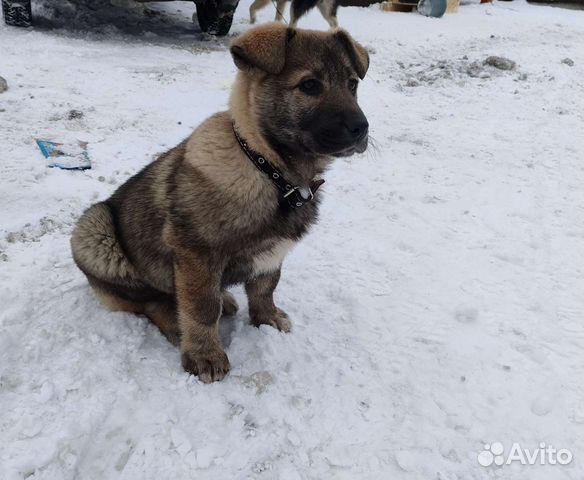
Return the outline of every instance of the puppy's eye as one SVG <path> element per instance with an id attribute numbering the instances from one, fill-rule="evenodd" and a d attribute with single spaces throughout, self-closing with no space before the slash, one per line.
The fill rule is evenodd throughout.
<path id="1" fill-rule="evenodd" d="M 350 91 L 354 94 L 356 94 L 358 85 L 358 81 L 354 79 L 350 79 L 348 85 Z"/>
<path id="2" fill-rule="evenodd" d="M 319 95 L 322 91 L 322 84 L 318 80 L 314 79 L 308 79 L 299 84 L 299 88 L 302 92 L 306 94 L 311 96 L 315 96 Z"/>

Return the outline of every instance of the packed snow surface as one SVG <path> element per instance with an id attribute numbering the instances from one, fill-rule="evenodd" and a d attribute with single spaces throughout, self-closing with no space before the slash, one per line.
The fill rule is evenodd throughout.
<path id="1" fill-rule="evenodd" d="M 207 386 L 182 371 L 178 352 L 143 317 L 107 311 L 98 303 L 70 255 L 69 236 L 76 219 L 92 202 L 103 199 L 161 152 L 182 140 L 204 117 L 225 108 L 235 69 L 227 50 L 230 38 L 216 39 L 200 34 L 190 20 L 195 5 L 179 2 L 110 10 L 101 25 L 99 10 L 59 23 L 50 2 L 35 5 L 36 29 L 0 28 L 0 73 L 9 88 L 0 95 L 0 476 L 1 480 L 30 479 L 372 479 L 469 480 L 478 479 L 581 480 L 584 475 L 584 324 L 583 320 L 584 214 L 584 12 L 529 5 L 518 0 L 490 5 L 470 4 L 441 19 L 379 11 L 379 7 L 339 9 L 339 22 L 371 51 L 371 69 L 360 87 L 360 101 L 371 125 L 372 147 L 363 155 L 337 161 L 327 176 L 320 222 L 286 260 L 276 300 L 294 321 L 292 334 L 249 326 L 243 290 L 233 290 L 242 307 L 235 319 L 222 321 L 221 334 L 233 368 L 225 381 Z M 569 465 L 480 465 L 476 457 L 493 442 L 535 450 L 543 443 L 572 451 Z M 87 142 L 93 170 L 71 172 L 48 168 L 33 139 Z M 232 36 L 249 28 L 246 0 L 237 9 Z M 299 26 L 324 29 L 328 26 L 316 9 Z M 262 22 L 274 18 L 271 4 L 259 13 Z"/>

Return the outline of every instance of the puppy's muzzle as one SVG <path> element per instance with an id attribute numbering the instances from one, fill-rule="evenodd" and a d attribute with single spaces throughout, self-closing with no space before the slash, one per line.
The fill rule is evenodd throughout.
<path id="1" fill-rule="evenodd" d="M 367 149 L 368 143 L 368 129 L 369 125 L 366 118 L 362 112 L 358 112 L 358 114 L 353 116 L 347 121 L 345 122 L 345 126 L 354 140 L 354 145 L 353 152 L 362 153 Z"/>
<path id="2" fill-rule="evenodd" d="M 343 123 L 343 127 L 347 130 L 350 136 L 354 141 L 355 145 L 359 143 L 368 135 L 368 129 L 369 125 L 367 120 L 362 112 L 358 112 L 358 113 L 350 115 Z"/>
<path id="3" fill-rule="evenodd" d="M 368 132 L 369 125 L 367 119 L 359 109 L 355 111 L 338 113 L 320 119 L 320 128 L 315 129 L 315 136 L 317 141 L 324 153 L 341 156 L 345 155 L 349 155 L 355 152 L 362 153 L 367 148 Z"/>

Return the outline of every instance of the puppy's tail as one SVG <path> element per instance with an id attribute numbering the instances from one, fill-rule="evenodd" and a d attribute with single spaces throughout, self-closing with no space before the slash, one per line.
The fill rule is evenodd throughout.
<path id="1" fill-rule="evenodd" d="M 111 210 L 105 202 L 101 202 L 92 206 L 82 215 L 74 229 L 71 240 L 72 251 L 75 262 L 84 273 L 101 280 L 112 282 L 120 278 L 125 278 L 133 276 L 134 270 L 124 253 L 118 240 Z"/>

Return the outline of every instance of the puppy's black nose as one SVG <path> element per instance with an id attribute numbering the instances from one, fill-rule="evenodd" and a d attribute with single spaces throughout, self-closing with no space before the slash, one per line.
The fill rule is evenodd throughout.
<path id="1" fill-rule="evenodd" d="M 361 112 L 360 114 L 353 115 L 346 117 L 344 124 L 346 128 L 349 132 L 352 138 L 356 140 L 363 138 L 366 134 L 368 130 L 369 125 L 367 120 Z"/>

